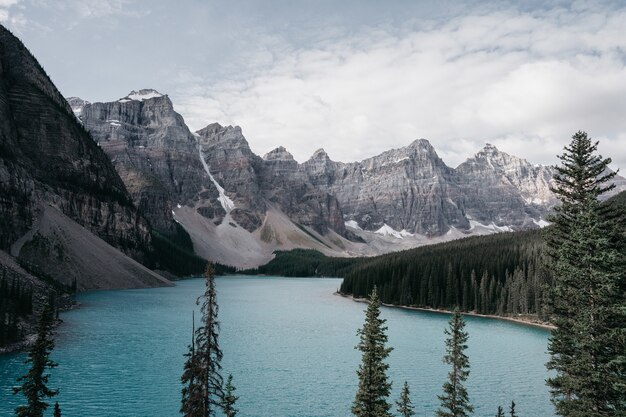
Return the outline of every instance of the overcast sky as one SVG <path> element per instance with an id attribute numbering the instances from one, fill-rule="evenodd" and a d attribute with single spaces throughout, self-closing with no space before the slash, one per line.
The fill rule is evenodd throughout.
<path id="1" fill-rule="evenodd" d="M 600 151 L 614 160 L 613 168 L 626 168 L 626 5 L 622 2 L 479 2 L 475 1 L 285 0 L 0 0 L 0 21 L 18 35 L 39 60 L 63 94 L 93 101 L 114 101 L 134 89 L 153 88 L 168 94 L 193 131 L 213 122 L 241 126 L 253 150 L 261 155 L 282 144 L 301 162 L 322 146 L 334 160 L 351 161 L 371 156 L 393 147 L 405 146 L 417 138 L 428 138 L 446 163 L 454 167 L 488 143 L 535 163 L 556 163 L 556 155 L 579 128 L 600 140 Z"/>

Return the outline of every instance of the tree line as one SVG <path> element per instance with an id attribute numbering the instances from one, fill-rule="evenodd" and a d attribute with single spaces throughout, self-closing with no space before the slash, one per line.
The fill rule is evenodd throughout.
<path id="1" fill-rule="evenodd" d="M 0 348 L 21 339 L 21 331 L 18 323 L 20 318 L 26 317 L 32 314 L 33 310 L 33 290 L 31 286 L 23 286 L 17 278 L 10 279 L 7 275 L 6 270 L 3 270 L 0 280 Z"/>
<path id="2" fill-rule="evenodd" d="M 544 264 L 552 279 L 552 286 L 545 290 L 547 313 L 556 327 L 549 339 L 550 360 L 546 367 L 554 372 L 547 381 L 557 414 L 564 417 L 623 417 L 626 413 L 626 242 L 624 238 L 624 213 L 611 205 L 601 204 L 597 197 L 615 187 L 608 183 L 616 174 L 605 171 L 611 160 L 596 155 L 597 143 L 592 142 L 584 132 L 577 132 L 561 157 L 563 164 L 558 168 L 553 190 L 563 203 L 551 219 L 555 226 L 547 236 Z M 209 265 L 205 273 L 205 293 L 198 299 L 202 315 L 199 328 L 192 324 L 192 335 L 181 379 L 182 385 L 181 413 L 186 417 L 212 417 L 220 409 L 229 417 L 237 416 L 235 389 L 231 375 L 224 384 L 221 363 L 223 354 L 218 341 L 219 331 L 218 308 L 213 266 Z M 360 417 L 391 417 L 390 391 L 392 382 L 387 377 L 387 359 L 393 348 L 387 346 L 386 321 L 380 317 L 381 297 L 374 281 L 362 328 L 357 331 L 360 340 L 355 348 L 361 352 L 361 363 L 357 369 L 358 387 L 351 409 L 353 415 Z M 442 386 L 436 417 L 469 417 L 475 411 L 464 383 L 470 374 L 470 360 L 465 353 L 469 337 L 459 308 L 465 298 L 454 292 L 454 264 L 450 260 L 443 271 L 451 289 L 446 295 L 448 301 L 457 304 L 446 331 L 446 353 L 442 359 L 450 370 Z M 15 393 L 22 393 L 27 401 L 16 409 L 17 417 L 42 417 L 49 404 L 45 401 L 58 393 L 48 387 L 48 370 L 57 366 L 49 357 L 54 345 L 52 334 L 54 310 L 50 301 L 41 313 L 36 340 L 29 352 L 26 362 L 31 365 L 29 372 L 17 380 L 22 384 L 15 388 Z M 405 381 L 395 410 L 404 417 L 415 415 L 408 385 Z M 481 286 L 486 289 L 486 278 L 480 280 L 474 306 L 481 306 L 493 301 L 489 296 L 481 300 Z M 512 401 L 509 410 L 509 417 L 517 417 L 516 404 Z M 503 260 L 490 266 L 510 271 Z M 494 415 L 504 417 L 504 409 L 499 406 Z M 508 252 L 512 263 L 516 259 L 515 250 Z M 54 416 L 62 415 L 57 402 Z M 430 267 L 442 266 L 435 262 Z M 521 269 L 527 278 L 527 270 Z"/>

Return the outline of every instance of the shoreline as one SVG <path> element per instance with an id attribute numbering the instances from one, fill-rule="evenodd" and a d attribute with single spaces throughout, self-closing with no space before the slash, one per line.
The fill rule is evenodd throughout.
<path id="1" fill-rule="evenodd" d="M 462 315 L 467 316 L 484 318 L 507 321 L 522 325 L 540 328 L 547 330 L 552 330 L 556 329 L 556 326 L 550 324 L 536 319 L 535 320 L 523 317 L 514 317 L 483 314 L 472 312 L 461 312 Z M 401 309 L 443 314 L 453 314 L 452 310 L 439 309 L 390 304 L 385 303 L 381 303 L 382 306 Z M 367 303 L 370 301 L 365 298 L 357 298 L 351 295 L 340 293 L 342 292 L 335 292 L 334 295 L 335 295 L 350 299 L 355 302 Z"/>

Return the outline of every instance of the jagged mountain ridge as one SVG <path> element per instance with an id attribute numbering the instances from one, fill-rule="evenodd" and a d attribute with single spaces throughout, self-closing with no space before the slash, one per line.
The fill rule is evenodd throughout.
<path id="1" fill-rule="evenodd" d="M 241 263 L 246 266 L 268 259 L 268 250 L 317 245 L 332 255 L 377 254 L 465 236 L 541 227 L 547 224 L 544 217 L 557 202 L 549 189 L 553 168 L 537 165 L 505 153 L 489 144 L 455 169 L 446 165 L 426 139 L 419 139 L 404 147 L 390 150 L 358 162 L 334 162 L 322 148 L 300 165 L 282 145 L 261 157 L 252 151 L 240 128 L 213 123 L 196 132 L 184 134 L 185 155 L 190 155 L 189 164 L 199 177 L 206 176 L 199 190 L 193 182 L 186 199 L 165 186 L 161 199 L 179 200 L 182 206 L 173 207 L 173 218 L 183 224 L 192 236 L 196 248 L 201 255 L 220 262 L 238 264 L 236 247 L 244 247 L 257 260 Z M 118 121 L 106 115 L 95 116 L 95 108 L 150 107 L 150 115 L 161 111 L 175 113 L 168 98 L 153 90 L 139 90 L 114 103 L 88 103 L 78 108 L 76 114 L 114 161 L 118 160 L 114 148 L 106 143 L 114 138 L 122 144 L 127 154 L 131 148 L 139 161 L 131 165 L 145 167 L 148 155 L 158 149 L 174 154 L 182 151 L 172 145 L 176 140 L 143 140 L 135 135 L 140 119 L 124 117 L 120 119 L 121 126 L 105 126 Z M 152 135 L 163 138 L 171 134 L 161 118 L 153 115 Z M 145 210 L 153 218 L 167 206 L 166 218 L 170 213 L 168 204 L 152 204 L 149 200 Z M 133 190 L 132 179 L 120 172 L 128 188 Z M 625 180 L 619 176 L 616 192 L 626 187 Z M 186 129 L 181 116 L 176 113 L 182 132 Z M 168 179 L 165 173 L 152 172 L 157 178 Z M 222 240 L 222 247 L 210 240 L 207 236 Z M 301 235 L 293 236 L 295 227 L 301 230 Z M 149 195 L 155 192 L 145 188 L 144 193 Z M 159 107 L 165 99 L 167 109 Z M 73 98 L 73 104 L 80 103 L 81 99 Z M 179 162 L 170 162 L 169 167 L 175 167 Z M 228 256 L 225 247 L 232 249 Z"/>
<path id="2" fill-rule="evenodd" d="M 145 261 L 151 249 L 151 237 L 148 223 L 131 201 L 124 184 L 105 153 L 95 144 L 86 130 L 76 121 L 71 108 L 37 61 L 20 41 L 4 27 L 0 26 L 0 249 L 10 253 L 20 264 L 28 267 L 30 272 L 79 289 L 102 288 L 101 277 L 109 274 L 113 275 L 108 287 L 160 286 L 169 282 L 135 261 Z M 84 257 L 87 246 L 102 252 L 104 262 L 100 265 L 74 264 L 69 260 Z"/>
<path id="3" fill-rule="evenodd" d="M 197 253 L 209 259 L 224 263 L 251 266 L 246 259 L 241 264 L 237 258 L 254 259 L 253 264 L 267 262 L 276 248 L 311 247 L 320 250 L 331 250 L 332 243 L 322 242 L 329 229 L 340 236 L 345 233 L 342 213 L 335 198 L 313 187 L 304 174 L 296 175 L 286 174 L 286 170 L 297 171 L 298 163 L 274 158 L 263 159 L 252 153 L 240 129 L 213 124 L 192 134 L 167 97 L 150 88 L 132 92 L 122 99 L 106 103 L 90 103 L 78 98 L 71 98 L 76 115 L 111 159 L 137 205 L 160 232 L 172 233 L 173 220 L 183 225 L 190 234 Z"/>

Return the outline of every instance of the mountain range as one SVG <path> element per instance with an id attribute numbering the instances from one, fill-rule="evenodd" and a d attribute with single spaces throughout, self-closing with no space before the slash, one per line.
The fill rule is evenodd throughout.
<path id="1" fill-rule="evenodd" d="M 473 235 L 538 228 L 547 225 L 546 216 L 557 202 L 550 188 L 554 168 L 535 164 L 503 152 L 488 144 L 456 168 L 448 167 L 427 140 L 419 139 L 407 145 L 358 162 L 334 162 L 322 148 L 303 163 L 299 164 L 284 147 L 280 146 L 261 157 L 252 151 L 240 128 L 212 123 L 192 133 L 167 96 L 152 89 L 142 89 L 113 102 L 90 102 L 74 97 L 67 99 L 74 113 L 102 150 L 108 155 L 136 205 L 154 227 L 163 233 L 173 233 L 176 221 L 189 233 L 196 253 L 207 259 L 242 268 L 254 267 L 269 261 L 276 249 L 311 248 L 332 256 L 374 255 Z M 626 189 L 626 180 L 618 176 L 613 194 Z"/>

